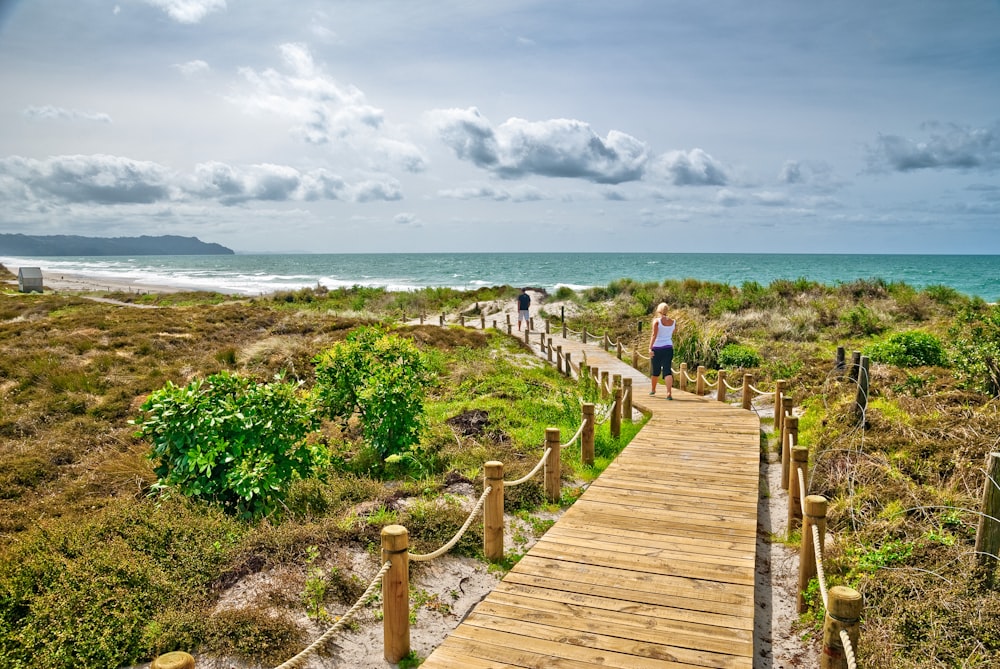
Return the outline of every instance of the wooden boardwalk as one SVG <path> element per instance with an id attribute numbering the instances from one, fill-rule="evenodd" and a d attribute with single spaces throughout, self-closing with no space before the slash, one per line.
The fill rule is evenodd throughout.
<path id="1" fill-rule="evenodd" d="M 421 666 L 426 669 L 617 667 L 623 669 L 655 669 L 709 667 L 749 669 L 753 666 L 754 576 L 758 492 L 759 420 L 754 412 L 674 390 L 674 401 L 666 401 L 661 384 L 657 397 L 649 397 L 649 379 L 595 346 L 553 337 L 578 362 L 586 349 L 590 365 L 633 377 L 635 403 L 652 412 L 652 418 L 622 453 Z"/>

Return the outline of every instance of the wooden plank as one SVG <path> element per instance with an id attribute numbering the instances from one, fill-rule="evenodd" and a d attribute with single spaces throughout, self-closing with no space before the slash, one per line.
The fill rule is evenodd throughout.
<path id="1" fill-rule="evenodd" d="M 480 614 L 474 611 L 466 620 L 464 625 L 455 630 L 454 635 L 472 640 L 484 637 L 488 639 L 504 638 L 513 644 L 515 636 L 519 648 L 544 652 L 561 658 L 568 648 L 583 647 L 596 655 L 602 652 L 622 653 L 638 657 L 666 660 L 697 666 L 716 667 L 723 669 L 734 669 L 752 666 L 734 655 L 694 649 L 651 641 L 629 639 L 583 630 L 569 630 L 565 628 Z M 558 641 L 558 649 L 551 649 L 553 641 Z"/>
<path id="2" fill-rule="evenodd" d="M 675 594 L 684 597 L 699 600 L 701 609 L 712 612 L 733 612 L 731 608 L 715 606 L 718 604 L 731 604 L 753 607 L 753 586 L 718 582 L 668 574 L 650 573 L 543 558 L 529 554 L 520 560 L 512 571 L 527 574 L 565 580 L 577 580 L 580 584 L 580 592 L 587 592 L 587 586 L 594 585 L 612 584 L 629 589 L 647 588 L 655 592 Z"/>

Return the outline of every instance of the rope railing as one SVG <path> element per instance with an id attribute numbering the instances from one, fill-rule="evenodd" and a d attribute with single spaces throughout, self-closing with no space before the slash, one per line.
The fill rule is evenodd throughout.
<path id="1" fill-rule="evenodd" d="M 841 586 L 829 587 L 825 572 L 823 538 L 826 526 L 827 499 L 818 495 L 808 496 L 808 448 L 798 445 L 798 420 L 789 408 L 784 414 L 781 424 L 782 486 L 788 490 L 788 532 L 802 524 L 798 585 L 798 609 L 801 614 L 807 607 L 805 593 L 811 580 L 816 579 L 822 604 L 826 612 L 823 635 L 823 653 L 831 662 L 822 666 L 856 669 L 855 648 L 859 632 L 862 600 L 859 593 L 851 588 Z M 789 467 L 795 468 L 790 476 Z"/>
<path id="2" fill-rule="evenodd" d="M 487 486 L 461 528 L 456 533 L 451 540 L 432 553 L 424 554 L 419 554 L 409 553 L 409 560 L 415 562 L 420 562 L 429 561 L 448 553 L 458 542 L 470 527 L 473 520 L 479 513 L 482 509 L 492 489 Z"/>
<path id="3" fill-rule="evenodd" d="M 336 634 L 352 621 L 354 617 L 375 591 L 376 587 L 380 585 L 384 576 L 389 570 L 391 566 L 391 561 L 385 561 L 365 591 L 348 611 L 343 614 L 327 631 L 294 657 L 279 665 L 274 669 L 297 669 L 301 667 L 303 662 L 326 645 Z"/>
<path id="4" fill-rule="evenodd" d="M 520 485 L 530 480 L 540 471 L 541 471 L 551 453 L 551 449 L 546 449 L 538 463 L 537 463 L 532 470 L 522 477 L 513 481 L 504 481 L 504 488 L 511 487 Z"/>

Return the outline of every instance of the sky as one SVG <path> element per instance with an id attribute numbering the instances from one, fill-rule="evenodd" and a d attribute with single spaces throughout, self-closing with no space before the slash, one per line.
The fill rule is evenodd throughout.
<path id="1" fill-rule="evenodd" d="M 1000 253 L 1000 3 L 996 0 L 755 0 L 489 0 L 0 0 L 0 233 L 103 236 L 190 235 L 244 252 L 549 252 Z"/>

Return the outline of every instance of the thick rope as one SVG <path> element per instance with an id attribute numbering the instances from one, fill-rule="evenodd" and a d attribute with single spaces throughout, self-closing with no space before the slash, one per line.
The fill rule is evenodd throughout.
<path id="1" fill-rule="evenodd" d="M 692 376 L 686 371 L 685 370 L 684 375 L 688 382 L 692 382 L 693 383 L 697 382 L 697 376 Z"/>
<path id="2" fill-rule="evenodd" d="M 759 389 L 752 385 L 748 388 L 759 395 L 774 395 L 775 391 L 766 392 Z"/>
<path id="3" fill-rule="evenodd" d="M 797 472 L 799 485 L 800 509 L 805 509 L 806 485 L 805 483 L 803 470 L 801 468 L 797 468 Z"/>
<path id="4" fill-rule="evenodd" d="M 306 659 L 323 647 L 335 634 L 348 624 L 373 593 L 376 587 L 380 585 L 383 577 L 391 567 L 391 561 L 386 561 L 367 589 L 349 610 L 339 618 L 340 619 L 315 641 L 297 655 L 278 666 L 274 669 L 298 669 Z"/>
<path id="5" fill-rule="evenodd" d="M 812 531 L 817 573 L 817 578 L 820 586 L 821 596 L 824 608 L 828 608 L 828 596 L 822 557 L 823 558 L 820 540 L 819 528 L 815 523 L 812 527 Z"/>
<path id="6" fill-rule="evenodd" d="M 567 448 L 575 443 L 578 438 L 580 438 L 587 423 L 587 420 L 583 420 L 581 424 L 576 433 L 569 441 L 564 444 L 561 444 L 560 448 Z"/>
<path id="7" fill-rule="evenodd" d="M 723 382 L 724 384 L 729 390 L 734 391 L 740 391 L 742 390 L 742 386 L 733 386 L 728 383 L 729 382 L 724 380 Z"/>
<path id="8" fill-rule="evenodd" d="M 484 491 L 478 501 L 475 507 L 469 515 L 464 524 L 456 534 L 450 541 L 434 552 L 427 554 L 417 554 L 409 553 L 409 559 L 414 562 L 418 562 L 429 561 L 447 553 L 462 537 L 471 525 L 472 521 L 479 513 L 483 507 L 488 496 L 492 489 L 489 485 Z"/>
<path id="9" fill-rule="evenodd" d="M 845 653 L 849 669 L 857 669 L 857 665 L 854 650 L 847 629 L 841 628 L 839 634 Z"/>
<path id="10" fill-rule="evenodd" d="M 531 471 L 522 478 L 510 482 L 504 481 L 505 488 L 519 485 L 531 479 L 541 470 L 551 451 L 551 449 L 547 448 L 539 461 Z"/>

